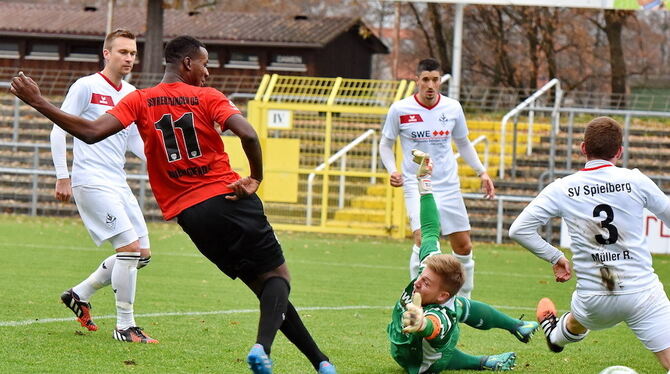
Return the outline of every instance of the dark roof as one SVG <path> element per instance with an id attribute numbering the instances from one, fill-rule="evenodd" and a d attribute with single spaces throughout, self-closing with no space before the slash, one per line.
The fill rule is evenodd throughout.
<path id="1" fill-rule="evenodd" d="M 228 45 L 241 44 L 253 46 L 273 46 L 321 48 L 344 32 L 355 31 L 375 53 L 388 53 L 388 49 L 358 18 L 344 17 L 301 17 L 278 13 L 236 13 L 209 11 L 190 16 L 187 11 L 167 9 L 164 12 L 164 35 L 167 40 L 179 35 L 192 35 L 207 43 Z M 103 40 L 108 8 L 104 6 L 95 11 L 85 11 L 83 6 L 67 4 L 24 3 L 0 2 L 0 35 L 26 35 Z M 141 41 L 146 28 L 146 7 L 115 7 L 113 28 L 126 28 L 136 33 Z"/>

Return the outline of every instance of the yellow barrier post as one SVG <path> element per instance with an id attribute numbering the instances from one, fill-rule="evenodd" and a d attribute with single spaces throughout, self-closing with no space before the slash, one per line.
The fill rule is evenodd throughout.
<path id="1" fill-rule="evenodd" d="M 326 105 L 328 108 L 326 112 L 326 126 L 324 140 L 324 162 L 325 166 L 322 181 L 321 217 L 320 224 L 321 227 L 325 227 L 328 214 L 329 200 L 328 202 L 330 172 L 329 159 L 331 155 L 332 123 L 333 112 L 332 109 L 343 78 L 338 77 L 335 81 Z"/>
<path id="2" fill-rule="evenodd" d="M 271 77 L 269 74 L 264 74 L 258 89 L 255 96 L 254 100 L 261 100 L 270 81 Z"/>

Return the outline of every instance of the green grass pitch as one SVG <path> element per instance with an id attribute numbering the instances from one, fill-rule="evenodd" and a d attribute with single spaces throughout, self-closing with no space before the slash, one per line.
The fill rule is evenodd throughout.
<path id="1" fill-rule="evenodd" d="M 244 359 L 255 338 L 258 314 L 256 298 L 238 281 L 229 280 L 201 255 L 175 223 L 150 224 L 153 257 L 151 265 L 139 272 L 135 309 L 137 322 L 152 336 L 160 340 L 158 346 L 116 342 L 110 335 L 115 323 L 113 295 L 109 288 L 99 291 L 92 299 L 94 317 L 101 330 L 91 333 L 78 326 L 69 310 L 59 303 L 60 293 L 83 279 L 112 251 L 108 244 L 96 249 L 79 219 L 0 215 L 0 333 L 4 337 L 0 349 L 0 373 L 244 373 L 248 372 Z M 337 366 L 338 373 L 399 374 L 403 372 L 389 356 L 385 331 L 391 308 L 408 280 L 409 240 L 278 232 L 292 276 L 291 298 L 317 342 Z M 610 365 L 627 365 L 642 373 L 665 373 L 655 359 L 623 324 L 609 330 L 593 332 L 581 343 L 568 346 L 562 354 L 549 353 L 541 333 L 525 346 L 507 332 L 499 330 L 480 331 L 463 326 L 459 349 L 474 354 L 518 352 L 517 373 L 595 373 Z M 553 281 L 550 266 L 519 247 L 475 243 L 476 279 L 474 298 L 488 303 L 515 317 L 523 313 L 527 319 L 533 319 L 536 302 L 545 295 L 553 298 L 560 310 L 567 310 L 574 283 L 558 284 Z M 276 374 L 314 373 L 309 363 L 280 333 L 272 349 Z M 670 256 L 654 256 L 655 269 L 666 286 L 670 283 Z"/>

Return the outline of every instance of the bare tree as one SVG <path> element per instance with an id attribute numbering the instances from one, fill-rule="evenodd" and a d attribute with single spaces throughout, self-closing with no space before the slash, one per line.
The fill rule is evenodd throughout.
<path id="1" fill-rule="evenodd" d="M 162 71 L 163 39 L 163 0 L 147 0 L 147 17 L 143 59 L 142 60 L 142 73 L 159 73 Z"/>
<path id="2" fill-rule="evenodd" d="M 437 59 L 440 61 L 443 71 L 447 72 L 451 72 L 451 65 L 449 56 L 447 50 L 447 44 L 444 31 L 442 25 L 442 15 L 439 4 L 434 3 L 427 3 L 427 10 L 428 16 L 432 27 L 435 40 L 435 44 L 437 51 Z"/>
<path id="3" fill-rule="evenodd" d="M 627 91 L 627 72 L 625 60 L 622 35 L 627 19 L 634 16 L 633 12 L 627 11 L 604 9 L 602 13 L 603 22 L 600 21 L 600 17 L 597 18 L 593 17 L 589 19 L 594 25 L 604 33 L 607 39 L 609 50 L 610 82 L 610 91 L 612 95 L 612 105 L 617 106 L 621 104 L 616 96 L 624 95 Z"/>
<path id="4" fill-rule="evenodd" d="M 436 57 L 432 46 L 431 39 L 429 32 L 426 26 L 423 21 L 423 16 L 414 3 L 409 3 L 410 10 L 411 10 L 414 16 L 418 26 L 423 35 L 425 44 L 428 49 L 430 57 Z"/>

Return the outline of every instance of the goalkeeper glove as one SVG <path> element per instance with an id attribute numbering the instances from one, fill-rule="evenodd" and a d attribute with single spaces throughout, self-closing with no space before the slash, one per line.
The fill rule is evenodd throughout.
<path id="1" fill-rule="evenodd" d="M 403 333 L 413 333 L 422 331 L 426 328 L 426 324 L 427 324 L 423 310 L 421 306 L 421 296 L 419 292 L 414 292 L 412 302 L 406 305 L 406 310 L 403 314 L 402 318 L 403 326 Z"/>

